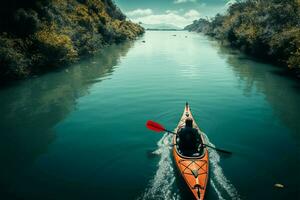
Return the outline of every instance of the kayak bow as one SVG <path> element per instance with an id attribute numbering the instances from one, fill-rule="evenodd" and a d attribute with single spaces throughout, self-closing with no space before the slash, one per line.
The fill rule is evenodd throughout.
<path id="1" fill-rule="evenodd" d="M 182 155 L 176 144 L 177 139 L 177 135 L 174 135 L 173 140 L 173 155 L 175 163 L 179 172 L 195 198 L 195 199 L 199 200 L 203 200 L 205 194 L 209 176 L 209 159 L 208 152 L 207 148 L 204 148 L 203 151 L 191 157 L 189 157 Z M 193 127 L 196 128 L 201 136 L 203 142 L 206 143 L 204 136 L 200 129 L 195 122 L 189 107 L 187 102 L 182 116 L 174 132 L 176 133 L 180 128 L 185 126 L 185 121 L 187 117 L 193 118 Z"/>

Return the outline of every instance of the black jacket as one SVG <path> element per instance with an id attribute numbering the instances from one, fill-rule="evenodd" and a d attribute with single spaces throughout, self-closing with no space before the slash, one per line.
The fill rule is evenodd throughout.
<path id="1" fill-rule="evenodd" d="M 197 129 L 189 127 L 184 127 L 186 128 L 181 128 L 178 133 L 179 135 L 179 149 L 185 151 L 197 151 L 199 146 L 202 142 L 200 135 Z"/>

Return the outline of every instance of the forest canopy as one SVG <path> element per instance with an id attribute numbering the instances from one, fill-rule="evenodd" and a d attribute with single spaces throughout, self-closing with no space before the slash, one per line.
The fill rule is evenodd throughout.
<path id="1" fill-rule="evenodd" d="M 200 32 L 224 41 L 228 41 L 230 45 L 238 48 L 251 55 L 274 62 L 280 65 L 286 66 L 295 71 L 299 74 L 300 70 L 300 0 L 287 0 L 283 1 L 279 0 L 245 0 L 232 4 L 224 15 L 218 14 L 212 20 L 202 19 L 196 20 L 192 24 L 185 27 L 186 30 Z"/>
<path id="2" fill-rule="evenodd" d="M 0 6 L 0 82 L 13 79 L 17 79 L 26 77 L 35 73 L 39 73 L 49 69 L 56 68 L 77 60 L 80 56 L 92 54 L 102 48 L 106 45 L 114 43 L 119 43 L 125 40 L 133 39 L 145 32 L 142 27 L 129 21 L 112 0 L 11 0 Z"/>

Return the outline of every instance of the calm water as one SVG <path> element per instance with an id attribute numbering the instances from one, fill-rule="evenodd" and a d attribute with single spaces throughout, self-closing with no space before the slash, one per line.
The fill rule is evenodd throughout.
<path id="1" fill-rule="evenodd" d="M 144 37 L 136 41 L 110 47 L 100 54 L 67 69 L 37 77 L 0 90 L 0 188 L 2 199 L 166 199 L 188 199 L 189 195 L 176 173 L 168 145 L 171 136 L 149 132 L 144 125 L 148 118 L 160 122 L 170 129 L 175 127 L 182 113 L 185 101 L 189 102 L 197 122 L 206 134 L 211 143 L 234 152 L 230 157 L 210 151 L 211 177 L 206 199 L 296 199 L 300 197 L 300 84 L 295 80 L 286 77 L 280 68 L 254 61 L 250 58 L 235 51 L 223 48 L 218 43 L 198 34 L 183 32 L 147 32 Z M 284 184 L 284 189 L 273 188 L 276 183 Z"/>

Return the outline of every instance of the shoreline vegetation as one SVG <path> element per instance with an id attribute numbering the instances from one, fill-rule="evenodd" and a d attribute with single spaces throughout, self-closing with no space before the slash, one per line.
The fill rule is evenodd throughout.
<path id="1" fill-rule="evenodd" d="M 127 20 L 125 16 L 112 0 L 30 0 L 26 1 L 20 0 L 11 0 L 0 6 L 0 84 L 14 80 L 21 79 L 62 67 L 75 62 L 81 57 L 94 54 L 108 45 L 122 42 L 128 40 L 132 40 L 143 34 L 145 30 L 139 25 Z"/>
<path id="2" fill-rule="evenodd" d="M 246 0 L 244 1 L 238 1 L 230 6 L 225 14 L 218 14 L 210 20 L 202 18 L 185 27 L 184 29 L 189 31 L 200 32 L 228 44 L 232 47 L 237 48 L 249 55 L 287 68 L 294 72 L 299 79 L 300 77 L 300 0 L 288 0 L 284 1 L 274 0 Z"/>

